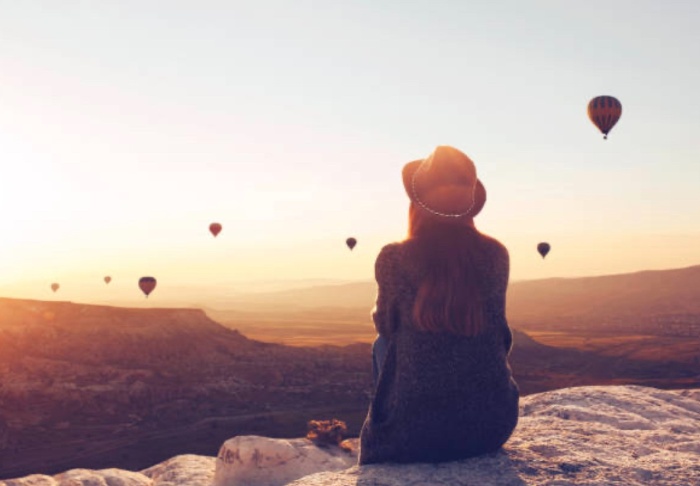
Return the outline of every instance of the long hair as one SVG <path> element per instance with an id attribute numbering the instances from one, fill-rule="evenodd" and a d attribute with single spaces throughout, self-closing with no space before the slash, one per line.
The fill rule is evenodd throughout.
<path id="1" fill-rule="evenodd" d="M 482 332 L 485 327 L 485 305 L 477 263 L 480 234 L 471 224 L 462 219 L 454 220 L 434 217 L 411 202 L 409 213 L 409 226 L 408 239 L 414 241 L 417 246 L 418 257 L 424 269 L 424 277 L 419 286 L 413 309 L 413 318 L 418 329 L 423 331 L 444 332 L 469 336 L 475 336 Z"/>

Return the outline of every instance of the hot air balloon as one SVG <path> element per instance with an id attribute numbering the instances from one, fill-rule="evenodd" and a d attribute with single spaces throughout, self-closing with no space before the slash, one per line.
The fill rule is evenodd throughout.
<path id="1" fill-rule="evenodd" d="M 222 225 L 218 223 L 211 223 L 209 227 L 210 232 L 212 233 L 215 238 L 218 234 L 219 234 L 222 229 Z"/>
<path id="2" fill-rule="evenodd" d="M 537 245 L 537 251 L 539 252 L 543 259 L 544 259 L 549 252 L 551 248 L 549 243 L 543 242 L 542 242 Z"/>
<path id="3" fill-rule="evenodd" d="M 351 238 L 347 238 L 346 243 L 350 250 L 353 250 L 357 243 L 357 240 L 353 237 L 349 237 Z"/>
<path id="4" fill-rule="evenodd" d="M 612 96 L 599 96 L 592 99 L 588 105 L 588 117 L 598 128 L 604 135 L 605 140 L 609 132 L 615 125 L 621 116 L 622 110 L 621 102 Z"/>
<path id="5" fill-rule="evenodd" d="M 51 286 L 52 291 L 55 292 L 60 288 L 60 285 L 57 283 L 52 283 Z"/>
<path id="6" fill-rule="evenodd" d="M 104 279 L 105 283 L 108 284 L 111 282 L 111 277 L 109 276 L 105 276 Z"/>
<path id="7" fill-rule="evenodd" d="M 139 279 L 139 286 L 147 298 L 151 292 L 155 289 L 157 281 L 154 277 L 147 276 Z"/>

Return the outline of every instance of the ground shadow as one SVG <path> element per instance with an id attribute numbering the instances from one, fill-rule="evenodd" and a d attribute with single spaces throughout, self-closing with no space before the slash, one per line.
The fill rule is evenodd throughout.
<path id="1" fill-rule="evenodd" d="M 528 475 L 527 466 L 514 459 L 513 452 L 506 449 L 502 449 L 494 453 L 460 461 L 432 464 L 427 463 L 415 464 L 382 464 L 361 466 L 357 468 L 357 486 L 403 486 L 407 484 L 427 484 L 458 486 L 492 485 L 524 486 L 528 483 L 521 478 Z"/>

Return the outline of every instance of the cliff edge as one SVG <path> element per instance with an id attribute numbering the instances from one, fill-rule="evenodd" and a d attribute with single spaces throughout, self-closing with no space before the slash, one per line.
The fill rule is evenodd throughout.
<path id="1" fill-rule="evenodd" d="M 78 469 L 54 476 L 35 475 L 0 482 L 0 486 L 67 486 L 94 484 L 119 484 L 127 486 L 234 486 L 238 485 L 341 486 L 402 486 L 408 484 L 448 485 L 452 486 L 480 484 L 498 486 L 587 484 L 592 485 L 661 485 L 700 484 L 700 390 L 664 390 L 635 386 L 594 386 L 563 389 L 529 396 L 521 400 L 521 417 L 515 433 L 502 450 L 497 453 L 457 462 L 434 464 L 354 466 L 330 472 L 320 464 L 332 464 L 326 458 L 320 460 L 317 472 L 308 474 L 309 443 L 302 439 L 287 440 L 249 437 L 246 442 L 255 452 L 248 461 L 243 450 L 232 450 L 234 440 L 224 444 L 217 458 L 191 455 L 176 457 L 140 472 L 109 469 L 94 471 Z M 265 455 L 265 450 L 287 449 L 287 459 L 279 461 Z M 295 447 L 306 462 L 304 469 L 295 464 Z M 289 479 L 290 469 L 303 470 L 303 477 Z M 240 482 L 238 471 L 245 471 L 245 483 Z M 353 464 L 356 457 L 350 454 L 345 463 Z M 259 482 L 255 482 L 255 468 L 260 470 Z M 270 466 L 259 468 L 263 462 Z"/>

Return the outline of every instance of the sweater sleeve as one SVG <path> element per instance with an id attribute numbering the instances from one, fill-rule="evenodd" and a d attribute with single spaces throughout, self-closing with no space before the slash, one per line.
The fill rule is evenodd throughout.
<path id="1" fill-rule="evenodd" d="M 506 248 L 502 244 L 497 244 L 498 251 L 495 258 L 495 292 L 494 297 L 497 311 L 496 320 L 503 334 L 506 353 L 510 353 L 513 341 L 512 333 L 508 324 L 506 316 L 506 296 L 509 279 L 509 254 Z"/>
<path id="2" fill-rule="evenodd" d="M 375 306 L 371 313 L 377 333 L 385 337 L 389 337 L 395 329 L 397 321 L 396 308 L 397 302 L 396 273 L 398 269 L 396 261 L 397 246 L 393 244 L 384 247 L 380 252 L 375 263 L 375 277 L 378 287 L 376 302 Z"/>

